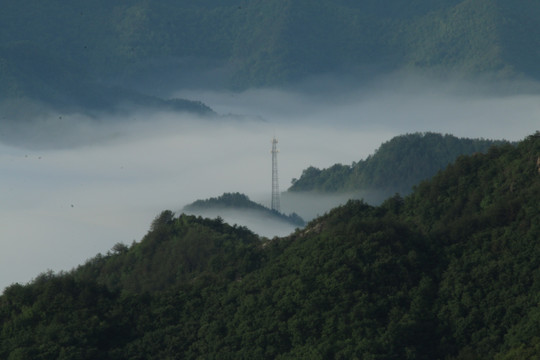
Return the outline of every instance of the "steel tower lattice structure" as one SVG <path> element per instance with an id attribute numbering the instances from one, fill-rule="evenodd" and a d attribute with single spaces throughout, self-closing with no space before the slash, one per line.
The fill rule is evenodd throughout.
<path id="1" fill-rule="evenodd" d="M 271 150 L 272 156 L 272 190 L 271 209 L 280 212 L 280 197 L 278 179 L 277 155 L 278 153 L 277 146 L 278 140 L 274 137 L 272 141 L 272 152 Z"/>

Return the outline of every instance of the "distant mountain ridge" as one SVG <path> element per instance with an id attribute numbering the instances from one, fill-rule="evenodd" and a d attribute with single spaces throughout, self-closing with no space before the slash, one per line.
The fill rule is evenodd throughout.
<path id="1" fill-rule="evenodd" d="M 250 200 L 248 196 L 237 192 L 238 193 L 225 193 L 218 197 L 211 198 L 204 200 L 198 200 L 183 207 L 183 211 L 191 213 L 205 212 L 211 210 L 218 211 L 222 209 L 245 211 L 250 211 L 252 214 L 257 213 L 265 217 L 280 220 L 301 227 L 305 225 L 304 220 L 298 215 L 294 213 L 287 215 L 277 211 L 268 208 Z"/>
<path id="2" fill-rule="evenodd" d="M 384 143 L 370 156 L 351 165 L 336 164 L 326 169 L 320 169 L 312 167 L 305 169 L 299 179 L 293 179 L 292 186 L 287 190 L 292 192 L 313 191 L 328 193 L 343 192 L 376 191 L 390 196 L 395 193 L 407 194 L 412 191 L 413 186 L 431 177 L 451 163 L 459 156 L 482 152 L 486 152 L 491 146 L 504 144 L 505 141 L 459 138 L 452 135 L 427 132 L 428 133 L 415 133 L 397 136 Z"/>
<path id="3" fill-rule="evenodd" d="M 361 77 L 403 70 L 419 70 L 448 77 L 491 76 L 498 79 L 520 77 L 540 78 L 540 71 L 536 65 L 540 62 L 540 4 L 534 1 L 518 0 L 399 0 L 377 1 L 325 0 L 227 1 L 209 0 L 196 2 L 167 0 L 156 2 L 129 0 L 120 3 L 103 1 L 66 3 L 57 1 L 44 3 L 36 0 L 5 0 L 0 15 L 3 30 L 0 34 L 0 98 L 25 97 L 61 101 L 73 95 L 83 98 L 92 96 L 83 90 L 88 87 L 117 86 L 156 96 L 162 96 L 175 87 L 190 86 L 219 86 L 231 88 L 283 85 L 312 75 L 328 73 L 355 73 Z"/>

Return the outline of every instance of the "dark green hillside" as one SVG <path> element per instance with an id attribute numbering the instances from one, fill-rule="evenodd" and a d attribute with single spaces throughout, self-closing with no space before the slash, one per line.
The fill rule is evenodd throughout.
<path id="1" fill-rule="evenodd" d="M 331 192 L 355 192 L 365 190 L 375 190 L 389 196 L 395 193 L 408 194 L 414 185 L 434 175 L 461 155 L 485 152 L 492 146 L 504 142 L 491 140 L 458 138 L 449 134 L 444 135 L 433 133 L 415 133 L 395 137 L 389 141 L 382 144 L 375 152 L 366 159 L 350 165 L 337 164 L 327 169 L 319 169 L 312 167 L 305 169 L 299 179 L 294 179 L 289 191 L 295 192 L 304 191 Z"/>
<path id="2" fill-rule="evenodd" d="M 445 352 L 459 354 L 458 358 L 491 358 L 504 359 L 535 358 L 539 356 L 539 344 L 536 330 L 539 325 L 537 313 L 538 300 L 537 295 L 540 290 L 539 274 L 540 256 L 538 242 L 540 234 L 540 132 L 514 147 L 509 145 L 493 148 L 486 154 L 459 158 L 457 162 L 428 182 L 422 183 L 405 203 L 404 211 L 411 220 L 422 225 L 434 240 L 444 248 L 447 265 L 441 276 L 437 304 L 439 322 L 448 326 L 447 330 L 451 336 L 441 343 Z"/>
<path id="3" fill-rule="evenodd" d="M 172 90 L 186 86 L 242 88 L 253 86 L 283 85 L 308 76 L 326 73 L 346 73 L 369 77 L 399 70 L 419 70 L 445 77 L 493 76 L 497 78 L 530 77 L 538 79 L 540 75 L 537 64 L 540 59 L 540 6 L 532 0 L 472 0 L 340 1 L 319 0 L 229 1 L 158 1 L 129 0 L 120 2 L 49 1 L 45 3 L 35 0 L 5 0 L 0 15 L 1 30 L 0 36 L 0 98 L 25 96 L 55 103 L 68 101 L 87 106 L 100 106 L 88 88 L 129 88 L 148 95 L 165 96 Z"/>
<path id="4" fill-rule="evenodd" d="M 228 280 L 233 280 L 258 267 L 261 255 L 259 254 L 260 238 L 245 227 L 230 226 L 219 219 L 211 220 L 193 216 L 183 215 L 176 219 L 171 211 L 164 211 L 155 219 L 149 232 L 142 241 L 129 247 L 120 243 L 114 246 L 111 252 L 105 256 L 99 255 L 80 267 L 75 274 L 78 279 L 90 279 L 106 285 L 109 289 L 135 293 L 163 290 L 175 285 L 185 283 L 204 274 L 212 274 Z"/>
<path id="5" fill-rule="evenodd" d="M 178 356 L 182 358 L 214 357 L 225 358 L 349 358 L 355 354 L 377 354 L 381 356 L 403 356 L 410 351 L 436 354 L 436 348 L 419 349 L 424 338 L 411 336 L 421 334 L 434 338 L 435 324 L 430 318 L 429 310 L 417 306 L 431 306 L 432 299 L 414 305 L 410 299 L 434 292 L 430 277 L 432 250 L 425 237 L 392 218 L 380 218 L 381 212 L 362 203 L 352 203 L 322 219 L 310 229 L 285 239 L 262 243 L 246 230 L 233 228 L 216 220 L 205 220 L 184 216 L 174 219 L 168 211 L 160 215 L 143 241 L 130 247 L 115 245 L 112 253 L 94 258 L 74 272 L 55 276 L 47 273 L 28 286 L 12 285 L 0 299 L 2 327 L 0 355 L 6 358 L 10 356 L 53 358 L 75 354 L 80 357 L 154 359 Z M 85 326 L 82 332 L 70 331 L 78 326 Z M 409 350 L 402 347 L 405 342 L 410 346 Z M 408 319 L 401 318 L 412 310 Z"/>
<path id="6" fill-rule="evenodd" d="M 300 227 L 305 225 L 304 221 L 300 216 L 295 213 L 287 215 L 271 209 L 250 200 L 248 196 L 238 193 L 226 193 L 216 198 L 211 198 L 204 200 L 198 200 L 185 206 L 183 210 L 189 213 L 200 214 L 209 211 L 231 210 L 244 211 L 248 214 L 253 215 L 258 215 L 264 218 L 271 219 L 275 219 L 289 223 Z"/>
<path id="7" fill-rule="evenodd" d="M 67 358 L 90 359 L 162 359 L 166 358 L 275 359 L 534 359 L 540 356 L 538 295 L 540 291 L 540 132 L 517 144 L 494 147 L 485 154 L 463 156 L 432 179 L 419 184 L 409 197 L 394 196 L 376 207 L 354 200 L 309 223 L 306 228 L 281 239 L 261 240 L 246 228 L 232 227 L 220 221 L 173 214 L 167 210 L 157 217 L 144 240 L 129 246 L 117 244 L 110 253 L 93 258 L 79 268 L 65 274 L 43 274 L 30 284 L 9 286 L 0 298 L 0 357 L 7 359 L 50 359 Z"/>
<path id="8" fill-rule="evenodd" d="M 162 331 L 171 331 L 171 326 L 164 323 L 176 318 L 175 307 L 196 322 L 201 309 L 196 308 L 201 302 L 191 295 L 204 290 L 203 302 L 213 292 L 205 286 L 220 287 L 225 283 L 231 282 L 260 267 L 263 260 L 260 239 L 246 228 L 231 227 L 219 220 L 211 220 L 182 215 L 175 219 L 171 211 L 164 211 L 155 219 L 149 232 L 141 242 L 128 247 L 122 244 L 115 245 L 109 254 L 96 256 L 73 272 L 57 275 L 46 273 L 39 276 L 29 285 L 23 286 L 16 284 L 7 288 L 0 300 L 0 359 L 127 359 L 157 359 L 162 350 L 157 349 L 162 343 L 148 347 Z M 182 291 L 193 312 L 183 307 L 177 291 Z M 179 355 L 173 353 L 174 344 L 165 358 Z M 186 323 L 187 327 L 177 335 L 189 332 L 191 327 Z M 150 338 L 143 338 L 147 331 Z"/>

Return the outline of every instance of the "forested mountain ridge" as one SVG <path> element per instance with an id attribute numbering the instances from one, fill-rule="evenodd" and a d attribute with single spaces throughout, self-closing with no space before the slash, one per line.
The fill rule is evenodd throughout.
<path id="1" fill-rule="evenodd" d="M 303 171 L 300 179 L 292 179 L 292 186 L 287 190 L 293 192 L 312 191 L 328 193 L 341 192 L 375 191 L 390 196 L 396 193 L 408 194 L 416 184 L 431 177 L 455 160 L 458 156 L 487 151 L 492 146 L 501 144 L 505 141 L 460 138 L 447 134 L 431 133 L 415 133 L 397 136 L 384 143 L 370 156 L 351 165 L 336 164 L 326 169 L 320 169 L 313 167 L 309 167 Z"/>
<path id="2" fill-rule="evenodd" d="M 153 222 L 149 232 L 142 241 L 129 247 L 120 243 L 115 245 L 110 253 L 105 256 L 99 255 L 78 268 L 75 275 L 78 280 L 96 281 L 101 284 L 105 284 L 109 289 L 132 293 L 139 293 L 161 291 L 177 285 L 189 282 L 198 277 L 207 274 L 232 280 L 241 277 L 258 266 L 261 257 L 259 253 L 261 238 L 245 227 L 231 226 L 225 223 L 219 218 L 212 220 L 183 214 L 177 218 L 171 211 L 163 211 Z"/>
<path id="3" fill-rule="evenodd" d="M 44 274 L 28 285 L 11 285 L 0 298 L 0 357 L 8 359 L 39 358 L 123 359 L 194 358 L 331 359 L 371 358 L 398 359 L 510 359 L 537 358 L 540 353 L 537 329 L 540 325 L 540 313 L 538 309 L 540 246 L 540 132 L 518 143 L 493 147 L 486 153 L 462 157 L 432 178 L 418 185 L 411 195 L 404 198 L 396 195 L 377 207 L 353 200 L 310 222 L 305 228 L 281 239 L 262 240 L 245 228 L 232 227 L 220 221 L 164 212 L 157 217 L 144 240 L 129 246 L 117 244 L 109 254 L 99 256 L 66 274 Z"/>
<path id="4" fill-rule="evenodd" d="M 74 1 L 67 4 L 57 1 L 46 3 L 34 0 L 6 0 L 0 15 L 3 30 L 0 34 L 0 98 L 27 97 L 55 102 L 78 101 L 87 106 L 99 106 L 107 100 L 99 96 L 100 88 L 108 91 L 110 96 L 126 97 L 125 88 L 151 95 L 163 96 L 172 89 L 184 86 L 224 86 L 230 88 L 281 85 L 313 75 L 327 73 L 356 73 L 362 75 L 378 74 L 407 69 L 461 77 L 487 75 L 503 78 L 522 76 L 538 79 L 540 74 L 536 65 L 540 59 L 540 4 L 524 0 L 454 0 L 360 1 L 298 0 L 252 1 L 236 0 L 225 3 L 215 0 L 194 2 L 169 0 L 157 2 L 138 0 L 118 2 L 97 1 L 91 2 Z"/>

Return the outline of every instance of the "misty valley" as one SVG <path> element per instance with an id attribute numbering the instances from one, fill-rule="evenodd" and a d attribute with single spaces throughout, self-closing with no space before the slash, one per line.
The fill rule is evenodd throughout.
<path id="1" fill-rule="evenodd" d="M 487 99 L 479 97 L 476 103 L 447 94 L 438 96 L 438 102 L 456 111 L 455 118 L 474 123 L 480 130 L 444 119 L 449 113 L 435 115 L 429 108 L 432 100 L 425 109 L 420 107 L 424 94 L 410 95 L 410 103 L 417 104 L 413 113 L 396 103 L 395 113 L 388 113 L 389 106 L 379 106 L 383 100 L 393 105 L 395 96 L 388 93 L 375 101 L 360 91 L 346 103 L 342 97 L 325 96 L 326 104 L 320 101 L 322 95 L 274 90 L 266 92 L 260 90 L 231 95 L 225 92 L 220 99 L 215 92 L 201 97 L 218 115 L 205 116 L 182 112 L 143 110 L 95 118 L 84 115 L 56 114 L 19 123 L 7 142 L 2 145 L 3 209 L 0 218 L 3 238 L 20 240 L 5 243 L 1 263 L 4 287 L 15 281 L 26 282 L 45 269 L 66 270 L 83 262 L 92 254 L 107 252 L 117 241 L 127 244 L 141 239 L 155 214 L 166 208 L 180 214 L 184 206 L 195 201 L 237 192 L 266 207 L 270 207 L 271 173 L 270 139 L 274 133 L 279 137 L 279 173 L 283 213 L 296 213 L 308 222 L 350 199 L 363 199 L 374 206 L 396 193 L 406 195 L 417 182 L 433 175 L 460 155 L 483 150 L 475 147 L 464 148 L 458 137 L 429 134 L 423 139 L 416 130 L 433 129 L 483 138 L 485 128 L 496 132 L 498 122 L 504 122 L 508 106 L 533 112 L 537 103 L 533 98 Z M 252 227 L 266 237 L 289 235 L 297 226 L 269 223 L 250 214 L 248 222 L 236 213 L 230 217 L 215 211 L 207 214 L 211 217 L 221 216 L 234 224 Z M 35 246 L 39 248 L 29 266 L 20 257 Z M 421 126 L 426 117 L 442 119 L 440 125 Z M 512 126 L 513 132 L 535 127 L 533 122 Z M 500 139 L 519 140 L 518 135 L 501 134 Z M 306 176 L 312 169 L 321 169 L 319 176 Z M 395 130 L 389 131 L 388 119 L 395 119 Z M 32 218 L 36 226 L 24 227 L 27 218 Z M 485 151 L 491 142 L 482 140 Z M 233 118 L 230 114 L 248 115 Z M 400 135 L 413 130 L 410 136 Z M 355 181 L 359 188 L 350 187 Z"/>
<path id="2" fill-rule="evenodd" d="M 0 308 L 0 359 L 389 359 L 540 359 L 540 126 L 540 3 L 522 0 L 393 0 L 197 1 L 50 2 L 5 0 L 0 11 Z"/>
<path id="3" fill-rule="evenodd" d="M 207 354 L 229 357 L 270 358 L 287 353 L 294 358 L 351 356 L 355 354 L 401 354 L 412 350 L 420 357 L 461 351 L 458 341 L 472 342 L 468 336 L 453 331 L 452 321 L 471 321 L 469 313 L 455 319 L 450 287 L 459 285 L 448 277 L 463 275 L 457 267 L 462 239 L 475 239 L 479 247 L 485 233 L 535 238 L 537 178 L 538 137 L 530 136 L 522 145 L 519 133 L 535 129 L 535 119 L 504 128 L 509 108 L 533 114 L 537 103 L 534 96 L 462 99 L 453 92 L 402 94 L 409 101 L 396 103 L 396 94 L 389 90 L 376 98 L 360 90 L 347 99 L 317 94 L 259 89 L 255 92 L 199 94 L 215 111 L 206 115 L 180 111 L 133 108 L 124 113 L 96 115 L 45 112 L 26 123 L 13 124 L 1 146 L 3 204 L 0 222 L 3 242 L 0 263 L 4 293 L 0 298 L 2 324 L 1 357 L 19 353 L 25 358 L 36 356 L 44 338 L 53 358 L 64 352 L 71 358 L 121 358 L 154 355 L 194 358 Z M 278 168 L 282 215 L 271 212 L 272 167 L 270 150 L 272 134 L 279 138 Z M 499 352 L 505 331 L 523 332 L 521 323 L 510 320 L 486 346 Z M 49 337 L 34 327 L 45 321 L 48 335 L 74 326 L 95 332 Z M 334 304 L 342 304 L 340 312 L 352 317 L 337 330 Z M 411 332 L 436 344 L 428 349 L 403 335 Z M 255 343 L 274 335 L 273 345 L 247 346 L 243 337 L 250 336 Z M 476 335 L 488 325 L 475 321 L 467 328 Z M 355 330 L 379 328 L 380 338 Z M 172 306 L 175 310 L 169 317 L 155 316 Z M 253 318 L 254 311 L 268 311 L 269 316 Z M 490 158 L 502 163 L 490 169 Z M 508 189 L 522 193 L 519 201 Z M 147 343 L 146 336 L 164 339 Z M 91 324 L 96 315 L 101 329 Z M 340 339 L 356 339 L 348 346 Z M 444 335 L 454 340 L 438 343 Z M 497 140 L 484 137 L 490 130 Z M 391 338 L 391 347 L 379 345 Z M 510 337 L 507 346 L 518 346 Z M 518 288 L 506 295 L 512 299 Z M 497 311 L 489 306 L 482 311 Z"/>

